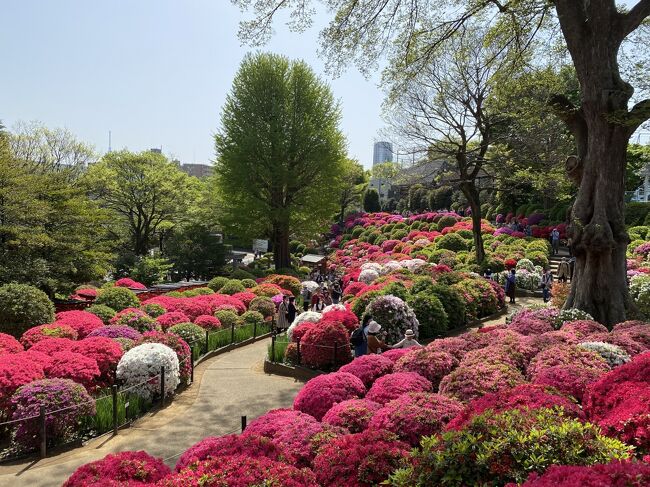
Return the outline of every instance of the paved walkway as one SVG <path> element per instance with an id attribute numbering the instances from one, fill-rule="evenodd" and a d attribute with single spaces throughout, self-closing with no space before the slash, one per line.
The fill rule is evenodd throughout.
<path id="1" fill-rule="evenodd" d="M 107 436 L 93 440 L 84 447 L 43 460 L 27 464 L 0 466 L 0 487 L 49 487 L 60 486 L 78 466 L 102 458 L 108 453 L 129 450 L 145 450 L 152 455 L 166 459 L 166 463 L 173 467 L 180 454 L 190 446 L 206 436 L 216 436 L 240 431 L 242 415 L 246 415 L 249 421 L 274 408 L 289 407 L 302 384 L 289 378 L 264 374 L 261 368 L 269 340 L 264 340 L 219 356 L 200 365 L 195 371 L 195 382 L 167 407 L 138 421 L 133 427 L 123 430 L 115 437 Z"/>

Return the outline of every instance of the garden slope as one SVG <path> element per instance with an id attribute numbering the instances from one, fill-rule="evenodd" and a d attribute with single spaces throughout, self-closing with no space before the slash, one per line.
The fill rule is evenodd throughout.
<path id="1" fill-rule="evenodd" d="M 117 437 L 107 436 L 91 441 L 86 447 L 32 464 L 0 466 L 0 486 L 24 487 L 48 487 L 60 486 L 78 466 L 102 458 L 108 453 L 129 450 L 144 450 L 156 456 L 164 458 L 171 467 L 178 459 L 177 455 L 204 437 L 211 435 L 219 436 L 240 430 L 240 415 L 246 415 L 251 420 L 274 408 L 291 407 L 295 396 L 303 385 L 287 378 L 263 374 L 261 364 L 267 349 L 268 339 L 219 356 L 197 367 L 194 385 L 177 397 L 171 405 L 137 422 L 135 426 L 121 431 Z"/>

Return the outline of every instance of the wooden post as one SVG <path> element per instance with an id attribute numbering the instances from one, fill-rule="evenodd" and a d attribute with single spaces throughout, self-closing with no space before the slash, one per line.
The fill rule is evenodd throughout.
<path id="1" fill-rule="evenodd" d="M 275 363 L 275 353 L 276 339 L 276 335 L 273 331 L 271 336 L 272 340 L 271 347 L 271 355 L 270 359 L 272 363 Z"/>
<path id="2" fill-rule="evenodd" d="M 247 416 L 243 415 L 245 416 L 241 416 L 241 432 L 243 433 L 247 426 Z"/>
<path id="3" fill-rule="evenodd" d="M 45 458 L 47 454 L 47 449 L 46 442 L 47 444 L 46 429 L 46 425 L 45 406 L 40 404 L 39 411 L 39 419 L 40 441 L 40 454 L 41 458 Z"/>
<path id="4" fill-rule="evenodd" d="M 234 344 L 235 326 L 235 323 L 233 322 L 231 326 L 231 344 Z"/>
<path id="5" fill-rule="evenodd" d="M 205 353 L 208 353 L 209 349 L 209 330 L 206 329 L 205 336 Z"/>
<path id="6" fill-rule="evenodd" d="M 164 407 L 165 403 L 165 367 L 161 365 L 161 373 L 160 371 L 161 377 L 161 382 L 160 380 L 161 388 L 161 407 Z"/>
<path id="7" fill-rule="evenodd" d="M 118 386 L 114 384 L 111 388 L 112 394 L 112 403 L 113 425 L 113 434 L 114 436 L 118 434 Z"/>

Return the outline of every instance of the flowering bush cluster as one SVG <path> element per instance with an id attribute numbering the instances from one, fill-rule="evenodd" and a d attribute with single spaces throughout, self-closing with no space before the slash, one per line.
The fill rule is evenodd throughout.
<path id="1" fill-rule="evenodd" d="M 146 400 L 150 400 L 160 392 L 160 381 L 161 367 L 165 366 L 165 394 L 172 394 L 180 382 L 179 373 L 179 362 L 176 353 L 168 346 L 158 343 L 144 343 L 133 348 L 124 354 L 117 366 L 117 378 L 125 388 L 133 387 L 132 391 Z"/>
<path id="2" fill-rule="evenodd" d="M 365 395 L 366 389 L 361 380 L 353 375 L 345 372 L 337 372 L 332 374 L 322 375 L 311 380 L 303 387 L 294 400 L 294 408 L 299 411 L 309 414 L 320 421 L 328 410 L 335 404 L 348 399 L 360 398 Z"/>
<path id="3" fill-rule="evenodd" d="M 399 341 L 403 336 L 407 329 L 411 329 L 417 336 L 418 332 L 419 323 L 415 315 L 409 306 L 404 301 L 397 297 L 388 295 L 375 298 L 365 309 L 365 314 L 371 315 L 373 319 L 382 325 L 382 331 L 386 332 L 386 339 L 390 344 Z"/>

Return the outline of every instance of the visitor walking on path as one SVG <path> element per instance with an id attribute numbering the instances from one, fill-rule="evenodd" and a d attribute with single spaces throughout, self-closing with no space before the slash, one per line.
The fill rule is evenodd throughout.
<path id="1" fill-rule="evenodd" d="M 287 320 L 289 324 L 293 323 L 297 313 L 297 309 L 295 305 L 295 297 L 291 296 L 288 298 L 287 313 Z"/>
<path id="2" fill-rule="evenodd" d="M 334 283 L 332 287 L 332 291 L 331 296 L 332 294 L 332 300 L 334 304 L 338 304 L 341 297 L 342 292 L 341 287 L 338 281 L 334 282 Z"/>
<path id="3" fill-rule="evenodd" d="M 510 274 L 506 275 L 505 289 L 505 293 L 509 298 L 509 303 L 514 304 L 515 302 L 516 280 L 516 273 L 515 269 L 511 269 Z"/>
<path id="4" fill-rule="evenodd" d="M 405 337 L 399 342 L 392 346 L 391 348 L 395 349 L 399 349 L 403 348 L 405 349 L 415 347 L 421 347 L 423 346 L 416 341 L 414 332 L 410 329 L 407 329 L 405 333 Z"/>
<path id="5" fill-rule="evenodd" d="M 551 240 L 553 255 L 557 255 L 559 253 L 560 237 L 560 233 L 557 228 L 554 228 L 551 233 Z"/>
<path id="6" fill-rule="evenodd" d="M 565 283 L 571 276 L 569 263 L 565 257 L 563 257 L 558 267 L 558 281 Z"/>
<path id="7" fill-rule="evenodd" d="M 279 330 L 282 331 L 286 330 L 289 326 L 288 315 L 288 297 L 286 294 L 283 299 L 278 308 L 278 317 L 276 321 L 277 325 L 276 325 Z"/>
<path id="8" fill-rule="evenodd" d="M 550 270 L 546 268 L 542 276 L 540 285 L 542 289 L 544 304 L 550 300 L 550 294 L 553 283 L 553 276 Z"/>

